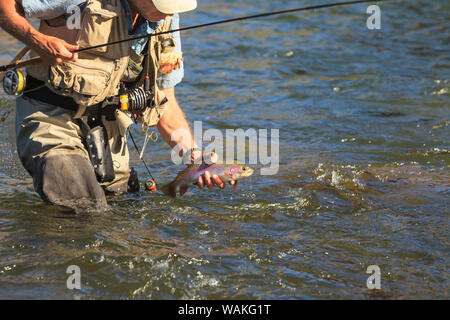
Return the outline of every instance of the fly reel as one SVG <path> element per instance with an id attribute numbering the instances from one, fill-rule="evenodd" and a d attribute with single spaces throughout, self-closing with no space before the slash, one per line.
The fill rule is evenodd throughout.
<path id="1" fill-rule="evenodd" d="M 126 90 L 124 86 L 122 86 L 119 92 L 120 100 L 120 106 L 121 110 L 126 111 L 130 111 L 135 112 L 139 111 L 143 112 L 148 106 L 153 107 L 154 103 L 149 92 L 144 90 L 145 89 L 141 87 L 131 90 Z"/>
<path id="2" fill-rule="evenodd" d="M 128 92 L 129 98 L 129 110 L 136 111 L 144 111 L 147 107 L 149 98 L 150 98 L 146 91 L 141 87 L 135 89 Z"/>
<path id="3" fill-rule="evenodd" d="M 25 77 L 20 71 L 12 69 L 10 69 L 6 71 L 3 81 L 3 88 L 5 92 L 9 95 L 15 95 L 17 96 L 22 94 L 25 88 Z"/>

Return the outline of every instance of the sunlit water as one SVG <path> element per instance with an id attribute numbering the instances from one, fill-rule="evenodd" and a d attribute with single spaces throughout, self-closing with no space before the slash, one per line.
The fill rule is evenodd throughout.
<path id="1" fill-rule="evenodd" d="M 173 200 L 159 193 L 109 197 L 110 211 L 72 213 L 68 210 L 45 204 L 33 191 L 32 182 L 13 152 L 13 114 L 1 123 L 0 188 L 0 298 L 57 298 L 206 299 L 391 298 L 395 299 L 448 298 L 449 279 L 448 230 L 449 200 L 450 49 L 448 36 L 450 7 L 447 1 L 421 1 L 409 0 L 382 4 L 382 30 L 370 31 L 366 28 L 366 5 L 321 10 L 262 19 L 185 32 L 183 38 L 186 73 L 183 84 L 177 87 L 177 96 L 190 121 L 202 120 L 204 128 L 280 129 L 280 170 L 275 176 L 261 176 L 258 169 L 253 177 L 242 182 L 236 192 L 229 188 L 222 192 L 192 190 L 185 197 Z M 308 5 L 317 1 L 204 1 L 197 11 L 182 16 L 184 26 L 267 11 Z M 181 168 L 172 164 L 168 146 L 161 141 L 150 145 L 145 157 L 160 182 L 170 181 Z M 0 63 L 12 58 L 22 45 L 1 31 Z M 77 291 L 68 290 L 66 269 L 70 264 L 81 267 L 82 289 Z M 366 286 L 368 265 L 378 265 L 381 270 L 381 290 L 371 291 Z M 143 181 L 147 173 L 133 151 L 132 161 Z M 11 102 L 2 100 L 0 117 L 13 108 Z"/>

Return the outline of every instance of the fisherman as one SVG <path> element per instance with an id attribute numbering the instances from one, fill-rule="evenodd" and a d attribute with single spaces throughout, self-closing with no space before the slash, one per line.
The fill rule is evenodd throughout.
<path id="1" fill-rule="evenodd" d="M 203 157 L 202 151 L 198 149 L 186 118 L 175 97 L 174 87 L 183 79 L 183 63 L 180 57 L 181 49 L 179 32 L 97 48 L 89 51 L 76 53 L 78 49 L 125 39 L 132 36 L 162 32 L 179 28 L 179 13 L 194 10 L 197 5 L 196 0 L 60 0 L 49 1 L 17 0 L 0 0 L 0 27 L 31 48 L 31 56 L 40 56 L 45 61 L 28 67 L 25 92 L 16 102 L 16 139 L 18 154 L 23 165 L 33 178 L 34 188 L 44 200 L 57 204 L 67 204 L 74 200 L 89 199 L 106 204 L 105 192 L 120 193 L 136 190 L 136 176 L 130 173 L 128 149 L 126 143 L 126 131 L 135 118 L 142 122 L 148 136 L 155 125 L 164 139 L 172 148 L 181 143 L 182 148 L 180 155 L 194 161 Z M 127 104 L 120 110 L 116 99 L 123 90 L 134 90 L 136 102 L 144 90 L 146 94 L 146 108 L 125 112 Z M 198 187 L 225 187 L 224 181 L 206 171 L 197 181 Z M 66 12 L 71 5 L 78 6 L 81 13 L 79 28 L 69 28 L 69 20 L 74 18 Z M 172 134 L 180 129 L 187 133 L 177 141 L 171 141 Z M 25 18 L 40 18 L 39 32 Z M 163 65 L 161 61 L 165 53 L 176 60 Z M 211 153 L 211 162 L 217 161 L 217 154 Z M 184 188 L 180 190 L 182 196 L 188 188 Z"/>

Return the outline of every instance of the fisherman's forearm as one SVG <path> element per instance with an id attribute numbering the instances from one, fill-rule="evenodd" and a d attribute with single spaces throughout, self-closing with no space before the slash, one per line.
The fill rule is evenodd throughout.
<path id="1" fill-rule="evenodd" d="M 183 156 L 187 150 L 198 147 L 195 142 L 191 129 L 187 120 L 175 97 L 174 88 L 170 89 L 163 90 L 168 100 L 168 106 L 158 124 L 158 129 L 164 140 L 173 148 L 177 146 L 181 147 L 183 154 L 179 155 Z M 219 176 L 212 174 L 205 170 L 205 173 L 198 178 L 197 184 L 200 189 L 207 185 L 210 190 L 216 185 L 222 189 L 226 186 Z M 190 154 L 192 162 L 204 156 L 202 151 L 195 151 Z M 216 163 L 218 159 L 217 155 L 214 153 L 210 153 L 208 162 Z M 187 186 L 183 186 L 180 190 L 180 194 L 182 195 L 186 192 L 188 188 Z M 235 185 L 236 182 L 233 180 L 228 181 L 231 185 Z M 172 140 L 173 136 L 176 140 Z M 180 133 L 177 135 L 173 133 Z"/>
<path id="2" fill-rule="evenodd" d="M 40 41 L 39 38 L 43 35 L 33 27 L 27 20 L 24 13 L 22 5 L 22 0 L 16 0 L 11 3 L 11 0 L 0 0 L 0 27 L 13 36 L 28 46 L 33 47 Z"/>
<path id="3" fill-rule="evenodd" d="M 168 100 L 165 112 L 164 113 L 158 124 L 158 129 L 164 140 L 173 148 L 180 143 L 184 154 L 189 149 L 197 147 L 194 140 L 191 129 L 187 120 L 184 113 L 176 100 L 174 92 L 174 88 L 163 90 Z M 176 140 L 172 140 L 172 134 L 177 131 L 179 133 L 184 133 Z"/>

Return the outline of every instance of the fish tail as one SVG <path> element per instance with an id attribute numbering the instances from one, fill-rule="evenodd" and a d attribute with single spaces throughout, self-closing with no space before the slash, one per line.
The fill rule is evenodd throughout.
<path id="1" fill-rule="evenodd" d="M 173 183 L 169 183 L 169 184 L 164 185 L 161 189 L 163 193 L 170 196 L 175 198 L 176 196 L 176 188 L 174 184 Z"/>

